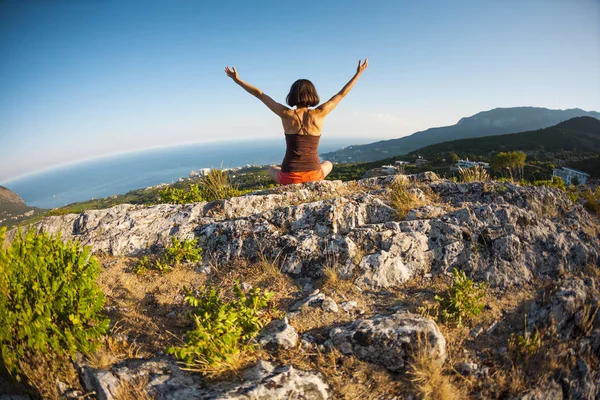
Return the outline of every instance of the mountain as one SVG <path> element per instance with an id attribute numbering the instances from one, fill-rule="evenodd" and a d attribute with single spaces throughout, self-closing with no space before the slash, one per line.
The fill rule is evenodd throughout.
<path id="1" fill-rule="evenodd" d="M 322 157 L 334 162 L 350 162 L 373 161 L 407 153 L 432 144 L 453 140 L 536 130 L 552 126 L 575 117 L 587 116 L 600 119 L 600 112 L 586 111 L 579 109 L 556 110 L 534 107 L 514 107 L 512 108 L 499 108 L 478 113 L 472 116 L 460 119 L 457 124 L 451 126 L 431 128 L 402 138 L 387 140 L 364 145 L 350 146 L 334 152 L 323 154 Z"/>
<path id="2" fill-rule="evenodd" d="M 487 155 L 493 152 L 520 150 L 524 151 L 543 150 L 550 152 L 569 151 L 596 152 L 600 153 L 600 120 L 592 117 L 576 117 L 547 128 L 518 133 L 448 141 L 427 146 L 412 152 L 423 156 L 453 152 L 461 155 L 466 154 Z"/>
<path id="3" fill-rule="evenodd" d="M 7 188 L 0 185 L 0 227 L 5 226 L 10 226 L 15 224 L 34 215 L 40 214 L 43 210 L 35 207 L 31 207 L 26 204 L 21 197 Z"/>
<path id="4" fill-rule="evenodd" d="M 21 197 L 7 188 L 2 186 L 0 186 L 0 207 L 1 205 L 10 204 L 20 204 L 25 205 L 25 203 Z"/>

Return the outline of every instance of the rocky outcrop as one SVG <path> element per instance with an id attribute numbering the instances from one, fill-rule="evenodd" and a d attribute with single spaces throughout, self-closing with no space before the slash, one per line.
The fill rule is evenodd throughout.
<path id="1" fill-rule="evenodd" d="M 268 362 L 260 361 L 253 367 L 241 372 L 242 380 L 234 382 L 210 382 L 202 380 L 199 375 L 184 373 L 172 359 L 163 356 L 148 360 L 127 360 L 112 367 L 110 371 L 95 369 L 82 365 L 85 389 L 91 392 L 95 392 L 98 399 L 111 400 L 118 398 L 121 385 L 135 380 L 146 382 L 145 389 L 151 397 L 161 400 L 185 400 L 189 399 L 208 400 L 282 400 L 292 399 L 303 400 L 326 400 L 331 398 L 329 386 L 319 374 L 304 371 L 288 366 L 276 367 Z"/>
<path id="2" fill-rule="evenodd" d="M 402 311 L 388 316 L 375 316 L 369 319 L 357 320 L 346 326 L 334 328 L 330 333 L 331 340 L 334 346 L 345 354 L 353 354 L 360 359 L 381 365 L 392 371 L 398 371 L 404 369 L 407 362 L 418 352 L 423 352 L 434 361 L 442 365 L 446 358 L 446 342 L 438 327 L 434 321 L 411 313 Z"/>
<path id="3" fill-rule="evenodd" d="M 437 203 L 412 210 L 404 221 L 397 220 L 395 212 L 387 203 L 386 194 L 394 177 L 368 179 L 354 183 L 324 181 L 283 187 L 222 201 L 184 205 L 159 205 L 150 207 L 122 205 L 105 210 L 90 210 L 81 214 L 47 218 L 37 224 L 36 229 L 54 233 L 62 232 L 63 239 L 77 239 L 95 251 L 118 255 L 133 255 L 158 249 L 166 244 L 170 235 L 186 238 L 197 237 L 203 250 L 217 263 L 243 257 L 247 259 L 285 257 L 284 271 L 295 276 L 318 277 L 326 265 L 334 263 L 342 275 L 355 276 L 358 284 L 371 287 L 392 287 L 421 274 L 449 273 L 454 266 L 480 281 L 487 281 L 493 288 L 523 284 L 536 276 L 555 276 L 562 271 L 577 270 L 598 263 L 600 255 L 596 224 L 582 207 L 571 202 L 562 191 L 543 187 L 528 187 L 496 182 L 460 184 L 438 179 L 429 173 L 413 177 L 411 181 L 429 190 L 439 198 Z"/>

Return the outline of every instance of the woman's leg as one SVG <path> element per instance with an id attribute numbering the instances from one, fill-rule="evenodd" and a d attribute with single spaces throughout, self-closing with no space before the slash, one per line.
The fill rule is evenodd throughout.
<path id="1" fill-rule="evenodd" d="M 333 164 L 329 161 L 325 161 L 321 163 L 321 167 L 323 174 L 323 179 L 331 172 L 333 168 Z"/>
<path id="2" fill-rule="evenodd" d="M 279 183 L 278 176 L 281 171 L 281 167 L 275 165 L 271 165 L 268 170 L 268 173 L 270 177 L 274 182 Z"/>

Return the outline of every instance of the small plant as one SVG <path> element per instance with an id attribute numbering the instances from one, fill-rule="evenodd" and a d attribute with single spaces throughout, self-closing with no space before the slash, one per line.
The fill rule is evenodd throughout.
<path id="1" fill-rule="evenodd" d="M 155 270 L 163 274 L 171 271 L 183 262 L 197 262 L 202 260 L 202 249 L 197 246 L 197 239 L 180 241 L 177 237 L 171 235 L 171 244 L 167 246 L 163 254 L 160 258 L 156 258 L 152 259 L 145 255 L 136 262 L 131 271 L 139 275 L 145 274 L 148 270 Z"/>
<path id="2" fill-rule="evenodd" d="M 7 369 L 19 377 L 21 371 L 20 362 L 36 355 L 46 355 L 50 350 L 56 354 L 74 356 L 76 352 L 89 353 L 97 347 L 99 338 L 107 331 L 109 320 L 102 317 L 100 313 L 104 304 L 104 297 L 95 280 L 99 272 L 99 266 L 95 257 L 91 256 L 89 247 L 81 248 L 78 242 L 63 243 L 59 236 L 53 237 L 30 230 L 26 234 L 18 233 L 10 245 L 4 249 L 0 248 L 0 320 L 0 345 L 3 362 Z M 4 230 L 0 228 L 0 243 L 4 243 Z"/>
<path id="3" fill-rule="evenodd" d="M 480 166 L 476 166 L 469 168 L 464 168 L 458 167 L 459 177 L 459 181 L 467 183 L 470 182 L 474 182 L 489 181 L 490 177 L 486 169 Z"/>
<path id="4" fill-rule="evenodd" d="M 170 187 L 165 188 L 159 192 L 160 199 L 160 203 L 179 204 L 186 204 L 200 202 L 205 200 L 202 194 L 198 185 L 193 184 L 189 186 L 188 190 Z"/>
<path id="5" fill-rule="evenodd" d="M 234 356 L 245 350 L 254 348 L 250 341 L 267 322 L 261 314 L 261 310 L 265 308 L 273 295 L 270 291 L 263 292 L 258 288 L 254 288 L 246 296 L 236 283 L 233 289 L 236 298 L 229 302 L 224 301 L 219 294 L 219 290 L 211 287 L 205 288 L 198 298 L 188 291 L 185 300 L 193 309 L 191 313 L 195 328 L 186 333 L 187 342 L 184 347 L 169 347 L 166 351 L 182 361 L 192 370 L 203 372 L 217 369 L 224 365 L 231 365 Z"/>
<path id="6" fill-rule="evenodd" d="M 443 297 L 436 295 L 435 298 L 440 304 L 440 315 L 443 320 L 455 322 L 461 326 L 464 319 L 468 319 L 481 313 L 485 306 L 484 299 L 487 287 L 486 283 L 475 284 L 472 280 L 468 279 L 465 273 L 454 268 L 453 271 L 453 281 L 447 295 Z"/>
<path id="7" fill-rule="evenodd" d="M 197 239 L 180 241 L 176 236 L 171 236 L 171 245 L 166 248 L 163 257 L 164 262 L 170 264 L 178 265 L 182 262 L 197 262 L 202 259 L 201 252 L 202 252 L 201 248 L 197 247 Z"/>
<path id="8" fill-rule="evenodd" d="M 136 274 L 141 275 L 147 272 L 149 270 L 148 269 L 152 268 L 152 263 L 148 256 L 142 256 L 136 263 L 132 268 L 132 272 Z"/>
<path id="9" fill-rule="evenodd" d="M 535 328 L 533 333 L 527 330 L 526 316 L 524 323 L 525 326 L 523 335 L 517 335 L 513 334 L 509 342 L 509 348 L 520 358 L 529 358 L 536 354 L 541 347 L 542 341 L 541 335 L 537 328 Z"/>

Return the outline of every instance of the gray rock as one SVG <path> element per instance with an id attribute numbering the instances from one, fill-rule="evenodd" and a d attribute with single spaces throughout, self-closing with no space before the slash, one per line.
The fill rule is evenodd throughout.
<path id="1" fill-rule="evenodd" d="M 280 320 L 273 320 L 261 331 L 257 338 L 257 342 L 268 350 L 273 351 L 292 348 L 296 346 L 298 341 L 298 335 L 295 329 L 288 323 L 287 318 Z"/>
<path id="2" fill-rule="evenodd" d="M 149 381 L 145 389 L 148 394 L 160 400 L 177 400 L 190 399 L 211 400 L 218 399 L 222 400 L 287 399 L 330 399 L 330 388 L 320 374 L 299 370 L 289 366 L 274 367 L 270 362 L 260 361 L 253 367 L 241 372 L 244 381 L 238 382 L 204 382 L 198 374 L 191 374 L 181 370 L 176 362 L 170 358 L 161 357 L 148 360 L 127 360 L 113 368 L 114 376 L 123 381 L 129 381 L 143 376 Z"/>
<path id="3" fill-rule="evenodd" d="M 349 312 L 356 308 L 358 305 L 356 301 L 348 301 L 342 303 L 341 306 L 344 311 Z"/>
<path id="4" fill-rule="evenodd" d="M 321 305 L 321 307 L 324 311 L 329 312 L 337 313 L 338 311 L 338 306 L 336 302 L 332 299 L 328 297 L 326 297 L 323 301 Z"/>
<path id="5" fill-rule="evenodd" d="M 575 400 L 580 400 L 595 399 L 598 394 L 596 386 L 593 380 L 592 373 L 586 361 L 580 358 L 577 361 L 574 369 L 572 375 L 569 380 L 569 398 Z"/>
<path id="6" fill-rule="evenodd" d="M 462 362 L 456 366 L 456 370 L 461 374 L 466 376 L 470 376 L 475 374 L 478 372 L 479 368 L 478 364 L 477 364 L 473 362 Z"/>
<path id="7" fill-rule="evenodd" d="M 561 386 L 554 381 L 550 381 L 544 386 L 540 386 L 536 388 L 531 390 L 524 395 L 516 399 L 520 400 L 563 400 L 563 392 Z"/>
<path id="8" fill-rule="evenodd" d="M 382 365 L 392 371 L 396 371 L 404 369 L 408 360 L 418 350 L 426 351 L 431 358 L 440 363 L 444 362 L 446 358 L 446 341 L 434 321 L 408 312 L 401 311 L 388 316 L 375 316 L 369 319 L 355 321 L 348 325 L 335 328 L 330 331 L 330 337 L 334 346 L 345 354 L 353 354 L 360 359 Z"/>

